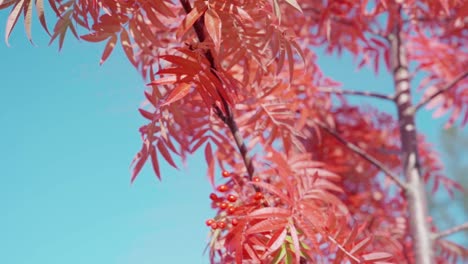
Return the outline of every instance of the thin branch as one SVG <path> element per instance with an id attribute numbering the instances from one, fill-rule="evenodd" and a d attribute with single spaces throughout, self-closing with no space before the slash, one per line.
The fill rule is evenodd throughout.
<path id="1" fill-rule="evenodd" d="M 354 256 L 349 252 L 340 244 L 332 237 L 330 236 L 328 236 L 329 241 L 330 240 L 341 250 L 354 261 L 358 263 L 361 263 L 361 261 L 357 258 Z"/>
<path id="2" fill-rule="evenodd" d="M 364 159 L 369 162 L 382 171 L 402 189 L 406 191 L 408 187 L 405 182 L 404 182 L 385 165 L 360 148 L 356 145 L 348 141 L 341 136 L 335 131 L 331 129 L 327 126 L 320 122 L 316 121 L 314 122 L 328 133 L 334 137 L 348 148 L 360 156 Z"/>
<path id="3" fill-rule="evenodd" d="M 468 76 L 468 70 L 467 70 L 453 79 L 453 80 L 435 93 L 429 97 L 419 102 L 414 108 L 414 112 L 415 112 L 428 103 L 436 97 L 441 94 L 449 90 L 457 85 L 457 83 L 464 79 L 464 78 Z"/>
<path id="4" fill-rule="evenodd" d="M 464 230 L 468 230 L 468 222 L 466 222 L 462 224 L 448 229 L 447 230 L 436 233 L 433 234 L 432 237 L 433 240 L 437 240 L 450 235 Z"/>
<path id="5" fill-rule="evenodd" d="M 366 91 L 349 90 L 345 90 L 337 88 L 329 87 L 320 87 L 319 86 L 318 91 L 326 93 L 342 94 L 353 95 L 362 96 L 373 97 L 381 99 L 390 100 L 394 100 L 394 96 L 383 94 Z"/>
<path id="6" fill-rule="evenodd" d="M 218 92 L 219 96 L 221 99 L 222 106 L 224 109 L 224 113 L 217 105 L 213 105 L 214 110 L 216 114 L 228 127 L 236 143 L 236 145 L 243 159 L 244 164 L 247 170 L 248 175 L 250 180 L 252 180 L 254 173 L 254 167 L 252 161 L 252 159 L 249 154 L 245 143 L 240 133 L 239 129 L 235 120 L 233 114 L 232 110 L 225 98 Z M 199 42 L 204 42 L 205 38 L 206 38 L 204 28 L 204 16 L 202 16 L 194 23 L 193 27 L 198 38 Z M 216 74 L 216 66 L 213 55 L 210 50 L 207 50 L 204 55 L 210 63 L 211 69 L 214 75 L 219 79 L 219 75 Z M 180 0 L 181 3 L 187 15 L 192 9 L 190 2 L 187 0 Z M 222 83 L 222 80 L 219 81 Z"/>

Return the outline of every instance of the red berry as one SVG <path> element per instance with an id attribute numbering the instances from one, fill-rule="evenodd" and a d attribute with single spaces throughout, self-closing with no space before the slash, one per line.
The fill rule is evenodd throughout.
<path id="1" fill-rule="evenodd" d="M 214 220 L 212 219 L 207 219 L 209 220 L 205 220 L 207 221 L 205 222 L 207 226 L 211 226 L 214 222 Z"/>
<path id="2" fill-rule="evenodd" d="M 252 181 L 255 182 L 260 182 L 260 178 L 258 177 L 253 177 Z"/>
<path id="3" fill-rule="evenodd" d="M 223 171 L 222 174 L 223 177 L 226 178 L 230 176 L 230 172 L 226 171 Z"/>
<path id="4" fill-rule="evenodd" d="M 234 220 L 233 218 L 231 222 L 233 226 L 235 226 L 240 222 L 238 220 L 234 218 Z"/>
<path id="5" fill-rule="evenodd" d="M 232 206 L 229 206 L 227 209 L 227 213 L 229 214 L 233 214 L 235 212 L 236 208 Z"/>
<path id="6" fill-rule="evenodd" d="M 211 193 L 209 197 L 210 197 L 211 200 L 216 201 L 220 198 L 214 193 Z"/>
<path id="7" fill-rule="evenodd" d="M 256 192 L 255 196 L 254 194 L 254 199 L 257 200 L 261 200 L 263 197 L 263 193 L 259 192 Z"/>
<path id="8" fill-rule="evenodd" d="M 238 198 L 234 195 L 230 194 L 229 196 L 228 194 L 227 200 L 230 202 L 235 202 L 237 199 Z"/>
<path id="9" fill-rule="evenodd" d="M 218 222 L 218 224 L 217 224 L 220 229 L 224 229 L 226 227 L 226 223 L 224 222 Z"/>
<path id="10" fill-rule="evenodd" d="M 226 202 L 222 202 L 221 204 L 220 202 L 219 208 L 223 210 L 227 208 L 228 208 L 229 204 Z"/>
<path id="11" fill-rule="evenodd" d="M 229 189 L 227 185 L 221 185 L 219 186 L 218 186 L 217 190 L 220 192 L 225 192 Z"/>
<path id="12" fill-rule="evenodd" d="M 213 222 L 211 225 L 212 230 L 213 229 L 217 229 L 218 227 L 218 226 L 217 222 Z"/>

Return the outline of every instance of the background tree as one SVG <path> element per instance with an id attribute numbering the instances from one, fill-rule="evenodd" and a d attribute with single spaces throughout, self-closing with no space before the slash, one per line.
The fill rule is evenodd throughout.
<path id="1" fill-rule="evenodd" d="M 442 152 L 445 156 L 447 161 L 446 166 L 446 170 L 452 178 L 466 189 L 468 185 L 466 174 L 468 167 L 466 157 L 468 157 L 468 136 L 465 129 L 464 131 L 459 127 L 454 126 L 448 129 L 441 130 L 439 135 L 441 140 Z M 448 195 L 445 193 L 440 193 L 436 196 L 430 196 L 429 203 L 430 212 L 439 227 L 443 229 L 447 229 L 460 223 L 460 218 L 455 216 L 454 214 L 463 216 L 462 219 L 466 219 L 468 214 L 468 198 L 464 192 L 456 192 L 452 195 Z M 468 243 L 468 231 L 464 230 L 461 234 L 458 234 L 463 244 Z"/>
<path id="2" fill-rule="evenodd" d="M 58 19 L 51 36 L 51 41 L 58 40 L 61 49 L 66 32 L 90 42 L 106 42 L 101 62 L 105 61 L 119 42 L 129 60 L 150 82 L 146 96 L 149 106 L 139 111 L 149 122 L 140 129 L 144 143 L 134 160 L 133 180 L 149 158 L 157 177 L 161 177 L 158 158 L 178 167 L 172 156 L 179 156 L 183 160 L 202 147 L 207 161 L 209 179 L 214 186 L 217 164 L 226 180 L 210 196 L 217 211 L 216 217 L 207 221 L 213 230 L 210 251 L 211 261 L 224 263 L 335 262 L 370 263 L 388 261 L 399 263 L 438 263 L 454 262 L 467 256 L 466 248 L 442 239 L 448 234 L 467 228 L 467 223 L 439 233 L 428 217 L 424 182 L 433 184 L 433 193 L 442 184 L 450 193 L 461 187 L 443 175 L 437 155 L 417 129 L 415 114 L 425 106 L 437 107 L 436 116 L 450 112 L 449 126 L 461 119 L 462 125 L 468 120 L 466 79 L 468 64 L 466 14 L 463 1 L 355 1 L 347 0 L 298 2 L 294 0 L 250 1 L 246 0 L 206 1 L 72 0 L 65 2 L 50 0 L 50 4 Z M 385 94 L 349 89 L 321 73 L 314 51 L 318 46 L 330 53 L 349 53 L 356 58 L 358 68 L 369 65 L 377 72 L 385 72 L 393 78 L 393 94 Z M 6 28 L 6 40 L 20 16 L 24 16 L 26 30 L 29 40 L 33 2 L 26 0 L 3 0 L 0 8 L 12 7 Z M 363 96 L 393 102 L 397 110 L 396 116 L 375 109 L 351 105 L 343 95 Z M 42 0 L 35 3 L 41 25 L 48 33 Z M 423 92 L 423 98 L 413 103 L 416 87 Z"/>

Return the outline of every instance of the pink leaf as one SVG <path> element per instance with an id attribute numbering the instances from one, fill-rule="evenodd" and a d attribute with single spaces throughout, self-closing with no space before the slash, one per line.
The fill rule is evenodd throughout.
<path id="1" fill-rule="evenodd" d="M 180 83 L 176 88 L 171 91 L 171 92 L 165 100 L 165 102 L 161 104 L 161 106 L 168 105 L 185 97 L 190 91 L 191 85 L 187 83 Z"/>
<path id="2" fill-rule="evenodd" d="M 392 254 L 385 252 L 372 252 L 374 253 L 370 253 L 362 255 L 362 258 L 367 261 L 378 261 L 391 259 L 393 256 Z"/>
<path id="3" fill-rule="evenodd" d="M 176 164 L 174 162 L 170 154 L 165 146 L 161 140 L 159 140 L 157 144 L 157 147 L 159 151 L 162 155 L 163 157 L 172 167 L 177 168 L 178 168 Z"/>
<path id="4" fill-rule="evenodd" d="M 181 38 L 194 24 L 205 12 L 207 10 L 207 6 L 205 4 L 201 5 L 202 4 L 196 4 L 192 10 L 187 15 L 178 29 L 176 33 L 176 38 Z"/>
<path id="5" fill-rule="evenodd" d="M 274 219 L 266 219 L 263 221 L 257 223 L 252 226 L 246 230 L 246 233 L 249 234 L 259 233 L 266 232 L 271 232 L 281 228 L 284 228 L 288 222 L 287 219 L 283 218 L 279 218 Z"/>
<path id="6" fill-rule="evenodd" d="M 285 218 L 290 216 L 291 214 L 291 210 L 283 208 L 273 207 L 266 207 L 255 210 L 248 215 L 248 216 L 252 218 L 263 218 L 280 217 Z"/>
<path id="7" fill-rule="evenodd" d="M 219 53 L 221 42 L 221 31 L 222 25 L 221 20 L 216 12 L 212 9 L 208 9 L 206 12 L 204 17 L 205 21 L 205 25 L 208 33 L 213 41 L 215 48 L 216 53 Z"/>
<path id="8" fill-rule="evenodd" d="M 214 187 L 214 165 L 215 165 L 212 152 L 211 144 L 209 142 L 206 144 L 205 151 L 205 159 L 208 165 L 208 177 L 210 182 Z"/>
<path id="9" fill-rule="evenodd" d="M 100 65 L 102 65 L 107 59 L 112 52 L 116 44 L 117 40 L 117 36 L 115 33 L 109 40 L 106 45 L 104 50 L 100 61 Z"/>

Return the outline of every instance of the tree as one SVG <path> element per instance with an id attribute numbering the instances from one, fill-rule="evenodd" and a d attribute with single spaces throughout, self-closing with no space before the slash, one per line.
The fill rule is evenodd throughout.
<path id="1" fill-rule="evenodd" d="M 448 172 L 450 176 L 464 187 L 468 186 L 467 178 L 465 176 L 465 172 L 468 167 L 465 159 L 468 147 L 468 138 L 466 132 L 454 126 L 441 131 L 440 135 L 443 153 L 446 154 L 448 162 L 446 163 Z M 447 229 L 460 222 L 460 214 L 464 219 L 468 214 L 468 197 L 462 193 L 459 192 L 451 195 L 438 194 L 439 197 L 429 197 L 429 211 L 440 228 Z M 462 238 L 462 243 L 468 243 L 468 230 L 464 230 L 465 234 Z M 453 212 L 458 212 L 455 216 Z"/>
<path id="2" fill-rule="evenodd" d="M 436 107 L 436 117 L 449 113 L 448 127 L 460 120 L 463 125 L 468 121 L 468 89 L 467 10 L 465 1 L 422 0 L 414 1 L 364 1 L 342 0 L 315 1 L 277 0 L 174 1 L 166 0 L 71 0 L 67 2 L 48 0 L 57 19 L 50 41 L 58 40 L 60 50 L 67 32 L 88 42 L 106 42 L 101 63 L 109 57 L 116 45 L 121 45 L 131 63 L 149 82 L 145 95 L 150 106 L 139 111 L 149 122 L 140 128 L 143 144 L 133 162 L 132 182 L 148 159 L 160 180 L 159 158 L 177 168 L 173 157 L 178 156 L 183 161 L 196 151 L 204 151 L 210 181 L 216 189 L 210 196 L 217 215 L 206 223 L 211 226 L 210 260 L 214 263 L 387 263 L 453 263 L 468 256 L 466 248 L 443 239 L 448 234 L 468 228 L 468 223 L 440 232 L 427 214 L 425 185 L 433 183 L 432 192 L 437 192 L 441 183 L 451 193 L 462 187 L 443 175 L 438 155 L 418 131 L 414 116 L 425 106 Z M 357 61 L 356 68 L 368 66 L 393 78 L 394 94 L 384 94 L 367 91 L 368 87 L 352 91 L 321 73 L 314 51 L 320 47 L 331 53 L 350 53 Z M 1 9 L 12 6 L 6 28 L 6 42 L 19 17 L 23 14 L 27 36 L 31 40 L 31 17 L 34 4 L 42 27 L 49 33 L 44 13 L 43 1 L 1 0 Z M 397 110 L 396 116 L 371 108 L 350 104 L 345 97 L 354 95 L 393 102 Z M 220 168 L 226 184 L 214 186 L 216 170 Z M 423 98 L 413 103 L 416 88 L 423 91 Z"/>

